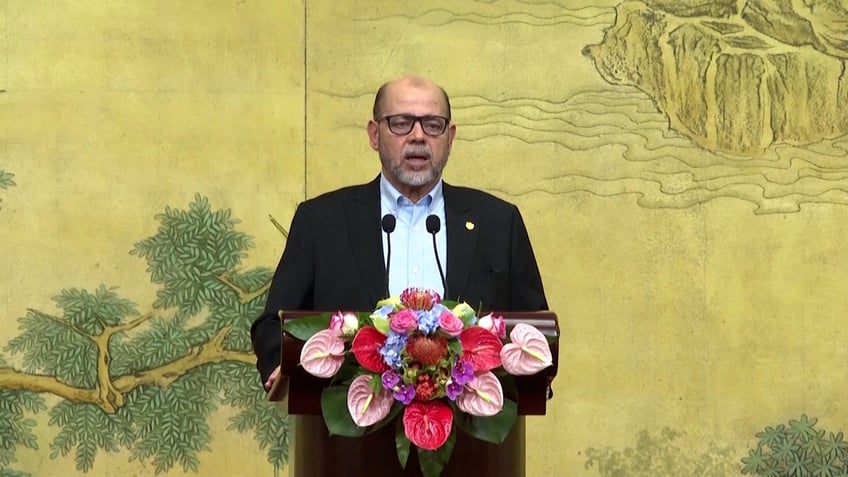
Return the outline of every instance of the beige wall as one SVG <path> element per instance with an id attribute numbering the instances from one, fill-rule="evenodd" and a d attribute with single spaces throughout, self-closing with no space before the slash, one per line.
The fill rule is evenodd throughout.
<path id="1" fill-rule="evenodd" d="M 269 220 L 269 214 L 285 222 L 304 193 L 303 134 L 304 7 L 298 2 L 108 2 L 12 1 L 0 2 L 3 29 L 0 107 L 0 169 L 13 174 L 16 185 L 0 191 L 0 220 L 3 275 L 0 279 L 0 309 L 4 318 L 0 341 L 5 344 L 22 333 L 17 320 L 32 310 L 62 315 L 52 298 L 65 289 L 78 288 L 94 292 L 102 284 L 137 304 L 140 314 L 154 311 L 168 317 L 174 311 L 153 307 L 159 285 L 152 283 L 145 260 L 128 253 L 136 243 L 155 234 L 161 223 L 155 217 L 168 207 L 185 210 L 198 193 L 208 198 L 213 210 L 229 209 L 240 222 L 237 229 L 254 237 L 255 245 L 240 268 L 274 266 L 285 239 Z M 209 449 L 200 453 L 199 475 L 271 475 L 272 469 L 252 434 L 227 430 L 235 409 L 222 405 L 209 415 Z M 16 461 L 7 466 L 36 476 L 83 475 L 75 463 L 73 448 L 67 456 L 50 457 L 59 428 L 48 424 L 48 414 L 43 410 L 35 416 L 38 450 L 17 444 Z M 132 460 L 128 449 L 109 454 L 100 448 L 88 475 L 152 475 L 156 466 L 152 459 Z M 2 352 L 12 367 L 23 370 L 22 353 Z M 52 407 L 63 400 L 44 391 L 45 406 Z M 167 475 L 184 475 L 182 466 L 178 461 Z M 247 334 L 243 325 L 235 333 Z"/>
<path id="2" fill-rule="evenodd" d="M 341 1 L 141 2 L 0 1 L 0 170 L 14 175 L 14 185 L 0 189 L 0 293 L 1 393 L 35 392 L 49 409 L 65 401 L 33 378 L 21 353 L 8 346 L 25 331 L 18 319 L 36 312 L 61 316 L 53 297 L 70 288 L 96 291 L 102 284 L 137 304 L 139 314 L 175 312 L 154 305 L 160 285 L 152 282 L 145 260 L 128 253 L 136 243 L 156 234 L 165 208 L 185 210 L 198 193 L 208 198 L 213 210 L 228 209 L 255 244 L 236 271 L 273 268 L 285 240 L 268 215 L 286 226 L 298 201 L 348 183 L 365 181 L 377 175 L 377 159 L 367 144 L 364 128 L 377 85 L 407 72 L 431 76 L 451 92 L 458 135 L 446 180 L 487 189 L 520 205 L 536 248 L 552 308 L 558 311 L 562 333 L 559 374 L 548 416 L 528 418 L 528 476 L 599 475 L 597 467 L 586 469 L 587 449 L 635 447 L 642 430 L 656 436 L 666 427 L 686 434 L 673 443 L 694 459 L 716 446 L 731 448 L 726 461 L 738 467 L 761 430 L 805 415 L 819 417 L 819 428 L 840 433 L 847 417 L 841 374 L 848 353 L 843 318 L 848 254 L 845 250 L 845 140 L 836 138 L 811 148 L 782 146 L 758 158 L 727 157 L 702 149 L 667 129 L 667 121 L 643 92 L 607 84 L 580 51 L 614 21 L 613 2 L 425 2 Z M 79 470 L 72 453 L 51 457 L 58 430 L 44 409 L 32 414 L 38 449 L 19 444 L 8 467 L 34 475 L 152 475 L 156 465 L 149 459 L 131 459 L 132 451 L 98 452 L 90 471 Z M 210 439 L 195 472 L 174 464 L 167 475 L 273 475 L 274 469 L 252 434 L 227 429 L 237 409 L 223 405 L 208 416 Z M 193 326 L 210 318 L 209 309 L 191 316 Z M 772 196 L 780 194 L 791 206 L 770 207 Z M 765 193 L 759 177 L 787 174 L 770 182 Z M 249 362 L 243 348 L 230 361 Z"/>

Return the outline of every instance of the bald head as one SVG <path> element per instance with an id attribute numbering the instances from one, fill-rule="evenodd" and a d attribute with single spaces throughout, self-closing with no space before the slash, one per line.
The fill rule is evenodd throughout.
<path id="1" fill-rule="evenodd" d="M 375 120 L 382 117 L 385 104 L 385 97 L 393 90 L 403 88 L 434 89 L 438 91 L 443 99 L 444 104 L 442 105 L 445 117 L 451 120 L 451 109 L 448 95 L 442 87 L 429 79 L 417 76 L 406 76 L 383 84 L 376 93 L 372 113 Z"/>

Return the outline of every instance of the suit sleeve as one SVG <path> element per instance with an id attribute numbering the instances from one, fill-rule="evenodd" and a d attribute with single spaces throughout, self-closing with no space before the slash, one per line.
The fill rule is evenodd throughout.
<path id="1" fill-rule="evenodd" d="M 527 230 L 519 209 L 513 205 L 512 209 L 511 232 L 511 261 L 510 268 L 512 273 L 510 278 L 511 298 L 511 308 L 515 311 L 524 311 L 547 310 L 548 306 L 540 273 Z"/>
<path id="2" fill-rule="evenodd" d="M 313 278 L 313 257 L 312 242 L 310 238 L 310 210 L 304 203 L 297 208 L 291 223 L 285 247 L 271 283 L 264 311 L 251 327 L 251 338 L 257 361 L 256 366 L 264 383 L 272 372 L 280 363 L 281 325 L 278 315 L 279 310 L 299 310 L 312 308 Z"/>

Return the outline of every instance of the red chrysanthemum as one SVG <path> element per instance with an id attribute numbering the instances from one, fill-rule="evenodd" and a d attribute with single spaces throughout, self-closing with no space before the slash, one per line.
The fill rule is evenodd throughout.
<path id="1" fill-rule="evenodd" d="M 466 329 L 460 334 L 459 339 L 462 345 L 463 353 L 462 360 L 468 362 L 473 368 L 475 373 L 479 373 L 486 372 L 501 366 L 501 360 L 500 353 L 503 345 L 499 338 L 491 332 L 481 327 L 471 327 Z"/>
<path id="2" fill-rule="evenodd" d="M 446 442 L 451 433 L 453 416 L 451 408 L 441 400 L 427 401 L 426 402 L 414 401 L 405 408 L 403 417 L 404 433 L 411 443 L 422 449 L 429 450 L 436 450 Z"/>
<path id="3" fill-rule="evenodd" d="M 418 362 L 425 366 L 432 366 L 438 363 L 439 361 L 447 356 L 448 348 L 446 337 L 430 337 L 420 334 L 414 334 L 407 339 L 406 350 L 413 360 Z"/>
<path id="4" fill-rule="evenodd" d="M 369 371 L 376 373 L 381 373 L 389 369 L 389 366 L 384 362 L 383 358 L 379 352 L 387 337 L 371 326 L 366 326 L 359 330 L 352 341 L 351 346 L 351 351 L 360 365 Z"/>

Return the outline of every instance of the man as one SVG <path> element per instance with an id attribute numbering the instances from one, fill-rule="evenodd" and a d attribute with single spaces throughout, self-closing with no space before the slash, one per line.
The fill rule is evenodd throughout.
<path id="1" fill-rule="evenodd" d="M 465 301 L 472 306 L 494 311 L 527 311 L 548 309 L 542 281 L 523 220 L 516 206 L 481 191 L 445 184 L 441 178 L 456 134 L 447 93 L 430 80 L 418 77 L 406 77 L 384 84 L 376 95 L 372 117 L 367 126 L 371 147 L 379 153 L 382 167 L 380 176 L 369 183 L 335 190 L 300 204 L 291 223 L 287 243 L 269 291 L 265 311 L 252 326 L 251 333 L 258 369 L 267 390 L 279 373 L 281 331 L 278 310 L 369 311 L 389 291 L 394 296 L 409 285 L 443 291 L 446 299 Z M 397 228 L 387 238 L 380 225 L 386 213 L 396 217 Z M 438 232 L 425 224 L 430 215 L 439 217 Z M 392 246 L 391 263 L 386 274 L 389 240 Z M 447 277 L 442 285 L 440 259 Z M 435 252 L 432 237 L 436 238 Z"/>

